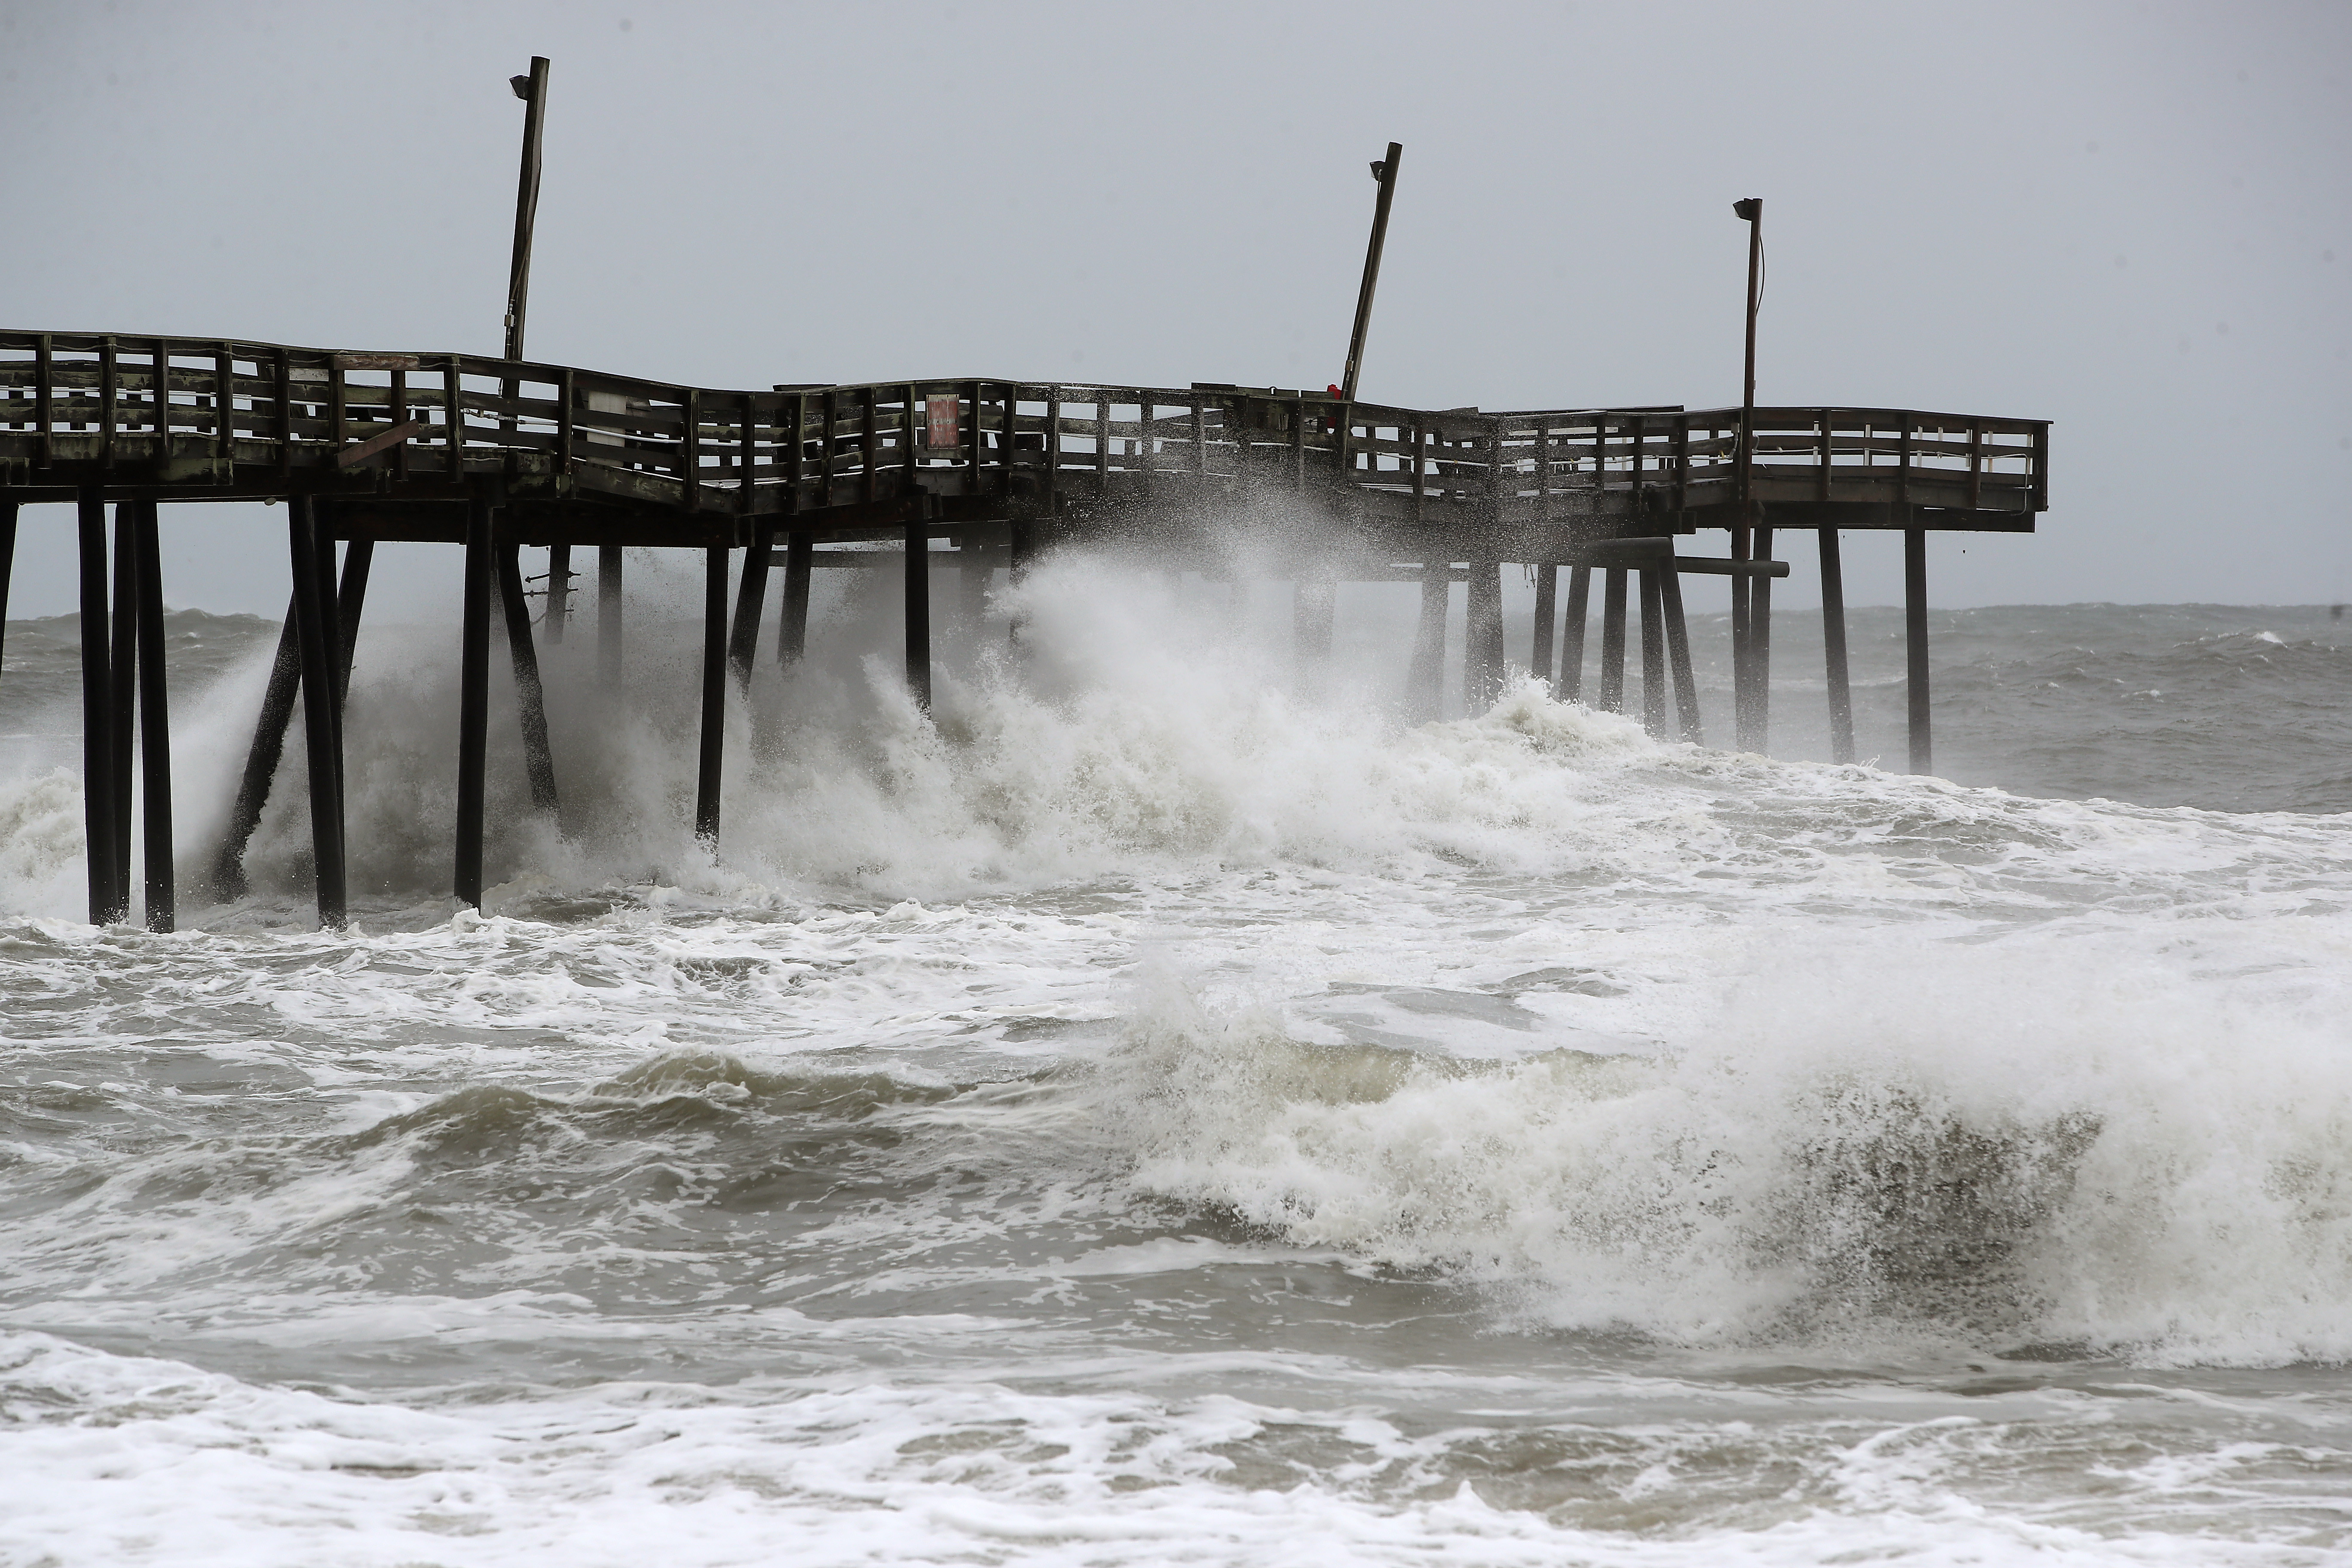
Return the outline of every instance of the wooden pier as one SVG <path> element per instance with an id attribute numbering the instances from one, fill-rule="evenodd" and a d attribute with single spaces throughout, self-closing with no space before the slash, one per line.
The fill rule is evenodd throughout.
<path id="1" fill-rule="evenodd" d="M 1337 583 L 1418 579 L 1424 586 L 1407 694 L 1416 714 L 1437 712 L 1450 583 L 1468 582 L 1466 700 L 1480 706 L 1503 679 L 1500 567 L 1536 567 L 1538 613 L 1528 666 L 1577 699 L 1591 572 L 1603 573 L 1600 707 L 1622 705 L 1632 573 L 1652 730 L 1702 740 L 1681 606 L 1682 574 L 1727 574 L 1750 585 L 1738 663 L 1760 673 L 1768 658 L 1775 531 L 1819 531 L 1832 731 L 1840 760 L 1852 759 L 1837 530 L 1894 530 L 1906 539 L 1914 768 L 1927 768 L 1924 540 L 1929 531 L 2030 531 L 2047 502 L 2047 423 L 1912 410 L 1822 407 L 1415 410 L 1307 392 L 1207 384 L 1165 388 L 963 379 L 736 390 L 696 388 L 519 360 L 76 332 L 0 331 L 0 543 L 11 548 L 20 504 L 65 501 L 79 506 L 90 918 L 120 921 L 129 909 L 133 711 L 144 784 L 148 922 L 172 926 L 170 773 L 156 542 L 162 508 L 225 500 L 287 502 L 290 612 L 212 891 L 231 894 L 299 697 L 322 920 L 344 912 L 341 706 L 374 543 L 420 540 L 464 547 L 457 584 L 463 654 L 454 889 L 480 901 L 490 624 L 505 626 L 535 807 L 558 801 L 535 648 L 564 634 L 574 552 L 597 555 L 596 626 L 608 679 L 619 654 L 625 546 L 701 550 L 708 572 L 697 831 L 716 844 L 725 705 L 757 659 L 772 566 L 782 568 L 777 658 L 803 656 L 811 571 L 885 540 L 905 580 L 907 679 L 919 701 L 929 699 L 931 570 L 960 570 L 969 592 L 1061 546 L 1120 546 L 1162 567 L 1225 571 L 1228 543 L 1295 584 L 1302 681 L 1329 652 Z M 547 549 L 554 611 L 532 626 L 519 551 Z M 1731 554 L 1684 553 L 1682 536 L 1727 531 Z M 1569 572 L 1565 637 L 1555 649 L 1558 574 Z M 730 606 L 730 556 L 749 552 Z"/>
<path id="2" fill-rule="evenodd" d="M 89 919 L 99 924 L 128 916 L 132 748 L 142 760 L 148 924 L 169 931 L 176 919 L 158 531 L 163 503 L 281 500 L 288 504 L 290 601 L 252 742 L 206 891 L 233 898 L 299 700 L 321 921 L 341 924 L 345 910 L 342 709 L 375 543 L 401 540 L 462 545 L 455 892 L 478 906 L 482 894 L 490 620 L 505 626 L 533 810 L 555 814 L 559 802 L 537 647 L 565 635 L 576 550 L 595 552 L 600 680 L 619 688 L 625 547 L 701 550 L 706 579 L 696 832 L 716 849 L 729 688 L 749 689 L 773 567 L 782 566 L 777 658 L 803 658 L 814 568 L 895 563 L 904 580 L 906 680 L 919 705 L 931 701 L 931 572 L 956 570 L 969 613 L 999 569 L 1018 577 L 1047 550 L 1115 546 L 1163 569 L 1229 572 L 1232 550 L 1294 584 L 1297 682 L 1305 696 L 1323 689 L 1339 582 L 1418 580 L 1422 595 L 1405 693 L 1416 718 L 1440 713 L 1451 584 L 1466 583 L 1465 703 L 1482 710 L 1505 679 L 1501 566 L 1534 568 L 1538 606 L 1528 668 L 1578 700 L 1592 572 L 1603 574 L 1598 707 L 1622 708 L 1630 582 L 1638 589 L 1646 727 L 1703 742 L 1679 581 L 1688 572 L 1732 577 L 1736 743 L 1766 746 L 1774 531 L 1818 531 L 1833 754 L 1853 761 L 1838 530 L 1897 530 L 1906 542 L 1911 767 L 1930 769 L 1924 540 L 1931 530 L 2030 531 L 2047 503 L 2048 423 L 1899 409 L 1757 406 L 1755 350 L 1762 254 L 1760 199 L 1734 204 L 1749 234 L 1744 402 L 1737 408 L 1409 409 L 1360 399 L 1358 384 L 1402 147 L 1370 164 L 1379 191 L 1342 380 L 1322 393 L 1205 383 L 1180 388 L 955 379 L 721 391 L 530 362 L 522 353 L 551 62 L 538 56 L 509 83 L 525 110 L 502 355 L 373 352 L 106 333 L 0 331 L 0 616 L 4 616 L 19 506 L 52 500 L 78 507 Z M 520 553 L 546 549 L 549 610 L 534 631 Z M 1723 529 L 1726 555 L 1682 554 L 1676 538 Z M 1558 659 L 1554 641 L 1561 570 L 1570 574 Z M 730 617 L 731 555 L 747 552 Z"/>

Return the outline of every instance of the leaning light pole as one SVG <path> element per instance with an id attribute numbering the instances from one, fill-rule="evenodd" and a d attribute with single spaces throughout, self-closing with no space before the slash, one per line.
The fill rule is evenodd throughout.
<path id="1" fill-rule="evenodd" d="M 529 72 L 509 78 L 510 88 L 526 107 L 505 327 L 504 358 L 512 363 L 523 355 L 530 276 L 537 208 L 541 188 L 542 136 L 551 61 L 545 57 L 532 57 Z M 569 545 L 550 546 L 545 622 L 549 641 L 561 642 L 569 608 Z M 519 395 L 519 384 L 509 383 L 508 396 Z"/>
<path id="2" fill-rule="evenodd" d="M 1342 378 L 1328 389 L 1339 405 L 1334 415 L 1339 465 L 1343 471 L 1349 465 L 1349 442 L 1364 350 L 1402 152 L 1401 143 L 1388 143 L 1385 158 L 1370 163 L 1370 173 L 1379 186 L 1375 210 Z M 1294 653 L 1300 692 L 1320 692 L 1328 673 L 1336 609 L 1337 586 L 1321 551 L 1309 549 L 1294 584 L 1293 629 Z"/>
<path id="3" fill-rule="evenodd" d="M 523 348 L 533 232 L 541 184 L 541 140 L 550 65 L 547 58 L 532 57 L 529 73 L 509 78 L 514 94 L 527 105 L 505 325 L 504 356 L 509 362 L 520 359 Z"/>
<path id="4" fill-rule="evenodd" d="M 1356 398 L 1362 359 L 1402 152 L 1401 143 L 1390 142 L 1384 158 L 1370 164 L 1371 173 L 1380 188 L 1340 390 L 1341 402 L 1352 403 Z"/>

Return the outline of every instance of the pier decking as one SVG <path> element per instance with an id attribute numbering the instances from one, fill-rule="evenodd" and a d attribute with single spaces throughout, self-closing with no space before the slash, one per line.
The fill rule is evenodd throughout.
<path id="1" fill-rule="evenodd" d="M 344 501 L 342 527 L 375 539 L 458 540 L 467 502 L 488 490 L 520 542 L 743 548 L 761 521 L 835 539 L 874 537 L 920 515 L 941 537 L 1008 542 L 1014 522 L 1035 522 L 1055 536 L 1115 532 L 1177 534 L 1184 512 L 1286 487 L 1314 499 L 1341 530 L 1266 541 L 1359 561 L 1420 561 L 1437 530 L 1457 558 L 1552 559 L 1601 537 L 1727 526 L 1738 497 L 1741 409 L 1417 410 L 1279 389 L 1209 384 L 1166 388 L 967 379 L 739 391 L 680 386 L 566 367 L 458 354 L 341 351 L 200 340 L 5 331 L 0 344 L 0 491 L 15 500 L 73 500 L 86 485 L 174 502 L 308 496 Z M 2046 503 L 2047 422 L 1895 409 L 1759 407 L 1753 412 L 1752 495 L 1780 526 L 2028 531 Z"/>
<path id="2" fill-rule="evenodd" d="M 1169 388 L 967 378 L 745 390 L 698 388 L 519 360 L 116 334 L 0 332 L 0 540 L 11 552 L 19 505 L 57 500 L 79 507 L 92 920 L 128 912 L 133 691 L 141 717 L 149 923 L 173 923 L 168 725 L 163 706 L 156 531 L 162 506 L 231 500 L 289 502 L 291 593 L 286 630 L 212 891 L 233 893 L 299 695 L 303 705 L 321 919 L 343 918 L 341 707 L 374 542 L 420 540 L 465 545 L 457 893 L 480 901 L 489 617 L 497 601 L 520 688 L 524 748 L 536 807 L 558 802 L 519 550 L 544 546 L 554 592 L 539 636 L 560 637 L 570 610 L 572 548 L 598 551 L 598 630 L 617 660 L 624 546 L 702 550 L 709 581 L 698 830 L 715 843 L 728 673 L 749 677 L 772 565 L 783 567 L 778 657 L 802 657 L 810 571 L 822 562 L 875 563 L 824 547 L 895 540 L 905 582 L 908 678 L 919 701 L 930 697 L 930 568 L 960 568 L 970 590 L 1060 545 L 1118 546 L 1164 566 L 1227 571 L 1230 547 L 1296 584 L 1301 680 L 1311 685 L 1329 647 L 1337 582 L 1412 579 L 1424 584 L 1408 694 L 1415 712 L 1435 713 L 1450 583 L 1468 581 L 1467 698 L 1490 696 L 1502 678 L 1500 564 L 1538 567 L 1533 669 L 1576 697 L 1592 570 L 1604 572 L 1600 706 L 1622 702 L 1629 571 L 1639 582 L 1646 722 L 1665 733 L 1669 667 L 1680 735 L 1700 739 L 1678 578 L 1686 572 L 1725 573 L 1750 584 L 1738 663 L 1758 670 L 1768 658 L 1773 529 L 1820 530 L 1834 743 L 1852 757 L 1836 531 L 1882 528 L 1905 534 L 1912 609 L 1913 764 L 1927 766 L 1924 536 L 1932 530 L 2030 531 L 2047 503 L 2047 422 L 1875 407 L 1414 409 L 1298 391 L 1211 384 Z M 1728 556 L 1680 554 L 1675 536 L 1727 529 Z M 1555 677 L 1554 628 L 1559 570 L 1570 572 L 1564 645 Z M 730 620 L 730 555 L 749 552 Z M 117 507 L 110 590 L 103 509 Z"/>

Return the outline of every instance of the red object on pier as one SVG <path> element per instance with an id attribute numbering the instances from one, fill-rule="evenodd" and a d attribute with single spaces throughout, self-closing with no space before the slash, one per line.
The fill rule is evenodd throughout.
<path id="1" fill-rule="evenodd" d="M 936 448 L 953 448 L 960 445 L 960 413 L 958 397 L 953 395 L 929 396 L 927 400 L 927 446 Z"/>

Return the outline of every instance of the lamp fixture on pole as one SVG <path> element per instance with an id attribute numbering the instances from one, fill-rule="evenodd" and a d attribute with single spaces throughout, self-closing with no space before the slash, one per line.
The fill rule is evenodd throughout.
<path id="1" fill-rule="evenodd" d="M 505 330 L 504 359 L 519 360 L 522 353 L 532 237 L 541 182 L 541 151 L 550 63 L 548 58 L 532 57 L 530 73 L 509 79 L 515 95 L 527 105 Z"/>

